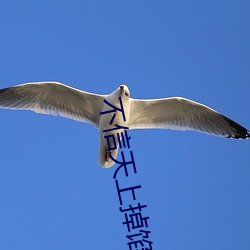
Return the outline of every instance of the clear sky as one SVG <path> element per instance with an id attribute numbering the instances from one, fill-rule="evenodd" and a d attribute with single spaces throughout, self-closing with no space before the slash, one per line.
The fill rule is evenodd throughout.
<path id="1" fill-rule="evenodd" d="M 249 97 L 250 39 L 250 1 L 227 1 L 120 1 L 116 0 L 98 1 L 42 1 L 14 0 L 0 2 L 0 88 L 32 81 L 58 81 L 86 91 L 103 94 L 109 94 L 122 83 L 129 86 L 132 98 L 153 98 L 181 96 L 203 103 L 217 110 L 246 127 L 250 128 Z M 90 125 L 63 118 L 38 114 L 28 111 L 0 110 L 1 131 L 0 150 L 0 250 L 32 250 L 129 249 L 124 214 L 119 211 L 120 206 L 113 175 L 118 165 L 110 169 L 103 169 L 97 165 L 99 142 L 98 130 Z M 161 130 L 129 131 L 131 148 L 135 158 L 138 173 L 125 178 L 121 171 L 119 177 L 121 187 L 136 185 L 143 186 L 136 194 L 141 205 L 148 205 L 143 210 L 143 217 L 149 216 L 148 223 L 153 249 L 167 250 L 221 250 L 250 249 L 250 166 L 249 161 L 250 141 L 227 139 L 194 132 L 185 132 Z"/>

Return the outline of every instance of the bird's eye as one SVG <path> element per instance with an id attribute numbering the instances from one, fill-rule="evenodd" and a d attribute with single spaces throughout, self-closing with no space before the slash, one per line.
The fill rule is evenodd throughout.
<path id="1" fill-rule="evenodd" d="M 128 92 L 125 92 L 125 95 L 128 96 L 129 96 Z"/>

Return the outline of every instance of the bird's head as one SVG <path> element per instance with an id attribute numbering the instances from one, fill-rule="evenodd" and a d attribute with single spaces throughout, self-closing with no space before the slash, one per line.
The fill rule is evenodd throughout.
<path id="1" fill-rule="evenodd" d="M 122 98 L 126 98 L 126 99 L 130 97 L 130 92 L 127 86 L 123 84 L 121 85 L 120 86 L 120 95 Z"/>

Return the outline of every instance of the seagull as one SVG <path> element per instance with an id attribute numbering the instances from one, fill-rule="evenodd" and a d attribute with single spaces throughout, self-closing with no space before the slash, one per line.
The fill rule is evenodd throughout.
<path id="1" fill-rule="evenodd" d="M 214 135 L 228 138 L 245 139 L 250 137 L 250 131 L 232 120 L 212 109 L 200 103 L 181 97 L 176 97 L 156 99 L 136 99 L 130 98 L 130 93 L 129 88 L 125 85 L 120 85 L 115 91 L 108 95 L 103 95 L 91 93 L 76 89 L 58 82 L 33 82 L 22 84 L 7 88 L 0 89 L 0 108 L 23 110 L 31 110 L 43 114 L 57 115 L 83 122 L 90 123 L 100 130 L 100 146 L 99 151 L 98 164 L 103 167 L 108 168 L 114 165 L 117 155 L 119 146 L 118 141 L 118 134 L 125 132 L 128 129 L 149 129 L 153 128 L 179 130 L 193 130 Z"/>

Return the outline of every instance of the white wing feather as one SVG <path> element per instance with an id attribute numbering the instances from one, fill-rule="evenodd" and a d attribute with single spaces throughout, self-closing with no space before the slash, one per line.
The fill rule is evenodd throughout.
<path id="1" fill-rule="evenodd" d="M 40 113 L 45 114 L 58 115 L 72 119 L 93 124 L 98 127 L 99 123 L 100 113 L 102 111 L 103 101 L 106 97 L 105 95 L 99 95 L 78 90 L 57 82 L 35 82 L 18 85 L 10 88 L 0 89 L 0 107 L 2 108 L 26 110 L 31 110 Z"/>
<path id="2" fill-rule="evenodd" d="M 228 118 L 222 115 L 216 111 L 202 104 L 180 97 L 172 97 L 174 98 L 169 98 L 146 100 L 131 99 L 130 104 L 131 102 L 130 121 L 129 128 L 134 129 L 161 128 L 179 130 L 193 130 L 225 137 L 242 138 L 250 137 L 249 131 L 240 125 Z"/>

